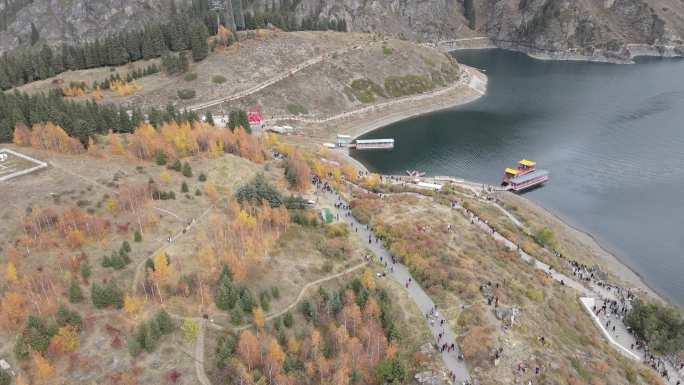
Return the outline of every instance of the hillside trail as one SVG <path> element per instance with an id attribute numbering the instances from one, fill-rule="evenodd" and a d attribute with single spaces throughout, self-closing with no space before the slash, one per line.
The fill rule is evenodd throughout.
<path id="1" fill-rule="evenodd" d="M 139 285 L 144 274 L 144 265 L 148 259 L 153 259 L 159 253 L 164 251 L 175 243 L 179 239 L 190 232 L 198 224 L 210 213 L 214 206 L 212 205 L 205 209 L 199 217 L 192 219 L 188 225 L 184 224 L 182 228 L 168 238 L 166 240 L 161 246 L 151 253 L 149 254 L 147 258 L 143 258 L 138 264 L 135 269 L 133 281 L 130 288 L 131 292 L 135 293 L 136 289 Z"/>
<path id="2" fill-rule="evenodd" d="M 536 268 L 543 271 L 551 278 L 562 285 L 572 288 L 580 294 L 580 302 L 591 317 L 596 326 L 617 351 L 632 360 L 643 362 L 648 365 L 650 356 L 642 350 L 636 348 L 637 344 L 634 336 L 619 317 L 615 315 L 608 315 L 604 313 L 600 316 L 595 315 L 594 305 L 599 309 L 605 301 L 612 301 L 619 300 L 619 288 L 608 288 L 604 286 L 599 286 L 596 282 L 583 280 L 579 281 L 552 269 L 549 265 L 544 263 L 527 253 L 515 243 L 494 230 L 483 220 L 476 215 L 459 204 L 454 204 L 452 208 L 459 211 L 476 226 L 509 249 L 518 253 L 521 259 L 531 264 Z M 662 359 L 655 368 L 660 373 L 667 372 L 667 377 L 663 376 L 667 384 L 674 385 L 684 383 L 684 376 L 681 369 L 677 369 L 675 363 Z M 483 199 L 477 196 L 478 201 L 493 206 L 507 216 L 512 223 L 526 234 L 531 236 L 528 228 L 517 217 L 498 203 Z M 466 183 L 463 187 L 472 187 L 472 184 Z M 397 195 L 406 193 L 397 194 L 381 194 L 384 196 Z M 481 194 L 485 189 L 480 189 L 476 193 Z M 546 252 L 551 253 L 548 249 L 542 249 Z M 421 195 L 416 192 L 411 195 Z M 364 189 L 366 193 L 372 193 Z"/>
<path id="3" fill-rule="evenodd" d="M 334 210 L 340 221 L 348 223 L 352 228 L 359 239 L 375 256 L 381 264 L 386 261 L 391 268 L 386 272 L 387 276 L 393 279 L 405 288 L 409 296 L 419 308 L 422 314 L 426 316 L 425 320 L 434 339 L 433 341 L 425 341 L 438 346 L 443 343 L 454 344 L 455 349 L 451 351 L 439 349 L 441 357 L 447 370 L 455 375 L 456 383 L 462 383 L 470 380 L 470 375 L 464 361 L 459 358 L 460 350 L 456 341 L 456 335 L 445 320 L 442 326 L 441 322 L 444 318 L 440 316 L 440 311 L 430 297 L 412 276 L 406 266 L 397 262 L 392 264 L 392 256 L 382 243 L 374 235 L 370 229 L 356 220 L 349 212 L 335 208 Z M 316 193 L 324 196 L 332 202 L 336 202 L 348 205 L 346 201 L 336 193 L 326 192 L 319 189 Z"/>
<path id="4" fill-rule="evenodd" d="M 252 323 L 234 327 L 224 327 L 202 317 L 187 317 L 169 312 L 171 317 L 182 321 L 189 320 L 196 322 L 199 327 L 195 345 L 195 369 L 197 378 L 201 385 L 213 385 L 206 374 L 205 363 L 205 333 L 207 326 L 216 330 L 238 332 L 253 327 Z M 283 309 L 267 314 L 264 320 L 269 321 L 283 315 L 294 308 L 301 301 L 308 290 L 312 287 L 328 281 L 336 279 L 366 266 L 367 262 L 363 262 L 348 268 L 338 273 L 330 275 L 308 283 L 301 289 L 296 299 Z"/>
<path id="5" fill-rule="evenodd" d="M 608 315 L 604 313 L 600 316 L 596 316 L 594 306 L 599 309 L 605 301 L 620 301 L 619 289 L 600 286 L 592 280 L 579 282 L 575 279 L 562 274 L 554 270 L 548 265 L 536 259 L 521 249 L 519 253 L 521 258 L 528 262 L 534 263 L 536 268 L 544 271 L 556 281 L 575 289 L 581 294 L 580 301 L 592 318 L 592 320 L 613 347 L 619 352 L 632 360 L 645 361 L 651 356 L 642 350 L 637 348 L 637 342 L 635 336 L 630 332 L 621 318 L 616 315 Z M 662 359 L 656 370 L 662 374 L 666 370 L 668 375 L 665 379 L 669 385 L 684 382 L 684 377 L 680 370 L 676 369 L 674 363 Z M 503 243 L 509 250 L 516 250 L 518 246 L 497 232 L 493 232 L 486 223 L 476 216 L 473 216 L 474 222 L 485 231 L 491 232 L 494 239 Z M 516 226 L 529 235 L 528 229 L 509 211 L 497 204 L 490 202 L 506 214 Z"/>
<path id="6" fill-rule="evenodd" d="M 342 55 L 348 52 L 360 48 L 355 47 L 348 47 L 332 51 L 312 58 L 291 67 L 286 70 L 281 72 L 275 76 L 245 90 L 239 92 L 232 95 L 193 105 L 185 108 L 190 111 L 195 111 L 209 108 L 227 102 L 233 101 L 244 98 L 271 86 L 308 68 L 338 55 Z M 369 42 L 368 47 L 378 44 L 378 42 Z"/>
<path id="7" fill-rule="evenodd" d="M 206 209 L 200 216 L 191 220 L 189 224 L 185 224 L 184 220 L 176 214 L 168 210 L 155 206 L 151 206 L 156 210 L 171 216 L 183 223 L 182 228 L 177 232 L 169 237 L 165 240 L 160 239 L 156 241 L 163 244 L 145 258 L 142 259 L 135 268 L 134 277 L 130 290 L 134 292 L 140 281 L 143 271 L 143 267 L 148 258 L 154 258 L 154 256 L 170 247 L 174 242 L 194 228 L 212 209 L 213 205 Z M 117 190 L 103 183 L 72 171 L 62 166 L 54 161 L 50 161 L 50 165 L 63 172 L 81 179 L 98 187 L 111 192 L 116 195 L 120 195 Z"/>
<path id="8" fill-rule="evenodd" d="M 303 123 L 319 124 L 326 123 L 337 120 L 348 119 L 355 116 L 383 110 L 393 106 L 430 99 L 450 92 L 464 86 L 470 88 L 480 95 L 486 94 L 487 79 L 479 73 L 473 68 L 461 64 L 461 70 L 459 80 L 449 86 L 429 92 L 397 98 L 392 100 L 348 111 L 325 117 L 321 117 L 293 115 L 288 115 L 274 116 L 263 121 L 266 123 L 273 123 L 281 121 L 291 121 Z"/>

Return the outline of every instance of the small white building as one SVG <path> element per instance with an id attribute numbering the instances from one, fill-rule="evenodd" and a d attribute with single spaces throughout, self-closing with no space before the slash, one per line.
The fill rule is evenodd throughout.
<path id="1" fill-rule="evenodd" d="M 294 133 L 296 130 L 292 126 L 286 125 L 274 125 L 266 128 L 266 130 L 272 132 L 283 135 Z"/>
<path id="2" fill-rule="evenodd" d="M 431 183 L 423 182 L 419 182 L 415 185 L 419 188 L 432 190 L 436 191 L 440 191 L 442 189 L 443 185 Z"/>
<path id="3" fill-rule="evenodd" d="M 337 136 L 336 143 L 338 147 L 344 147 L 348 146 L 351 141 L 351 136 L 349 135 L 341 134 L 337 134 Z"/>

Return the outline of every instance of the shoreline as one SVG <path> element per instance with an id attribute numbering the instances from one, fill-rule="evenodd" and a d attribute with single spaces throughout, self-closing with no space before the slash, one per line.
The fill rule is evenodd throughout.
<path id="1" fill-rule="evenodd" d="M 436 103 L 430 105 L 426 108 L 415 108 L 388 114 L 381 116 L 361 124 L 348 132 L 353 141 L 359 139 L 361 136 L 389 125 L 420 116 L 448 109 L 457 107 L 471 103 L 486 95 L 486 91 L 488 82 L 488 77 L 477 69 L 460 63 L 459 64 L 468 74 L 468 83 L 462 85 L 473 91 L 468 95 L 463 96 L 455 100 L 451 100 L 447 96 L 447 100 L 436 100 Z M 363 165 L 364 171 L 368 169 Z M 442 95 L 436 95 L 435 98 L 437 98 Z M 353 159 L 347 152 L 348 157 Z M 457 87 L 456 90 L 463 87 Z"/>
<path id="2" fill-rule="evenodd" d="M 684 57 L 684 47 L 680 46 L 656 46 L 645 44 L 624 44 L 620 51 L 610 51 L 598 49 L 591 55 L 583 54 L 572 51 L 556 51 L 518 45 L 514 43 L 501 41 L 495 42 L 488 40 L 483 43 L 476 43 L 466 46 L 445 48 L 444 51 L 451 52 L 470 50 L 499 49 L 522 53 L 533 59 L 548 61 L 567 61 L 601 63 L 610 64 L 635 64 L 634 58 L 650 58 L 675 59 Z"/>
<path id="3" fill-rule="evenodd" d="M 486 95 L 488 77 L 476 68 L 458 63 L 468 75 L 468 82 L 444 92 L 444 89 L 435 91 L 437 94 L 432 97 L 422 100 L 430 103 L 426 105 L 408 106 L 400 110 L 380 112 L 371 116 L 361 116 L 346 124 L 352 126 L 345 130 L 344 127 L 337 127 L 336 132 L 345 132 L 351 137 L 353 141 L 368 133 L 399 122 L 420 116 L 457 107 L 471 103 Z M 350 155 L 350 148 L 343 148 L 335 151 L 338 155 L 355 165 L 360 171 L 369 172 L 368 167 Z"/>
<path id="4" fill-rule="evenodd" d="M 624 283 L 639 289 L 652 298 L 682 311 L 684 307 L 648 282 L 644 276 L 626 262 L 626 258 L 620 258 L 621 253 L 607 246 L 599 237 L 584 229 L 578 224 L 536 201 L 520 195 L 515 195 L 526 204 L 535 208 L 544 214 L 554 219 L 573 232 L 578 241 L 597 251 L 593 257 L 597 263 L 603 264 L 607 270 Z M 487 94 L 486 92 L 481 94 L 477 93 L 460 98 L 456 101 L 452 100 L 447 103 L 443 101 L 422 109 L 411 109 L 369 119 L 365 117 L 365 122 L 358 125 L 349 133 L 354 140 L 368 133 L 401 121 L 470 103 Z M 347 149 L 339 153 L 361 170 L 368 172 L 367 166 L 350 155 L 350 151 Z M 471 75 L 483 77 L 486 86 L 487 76 L 471 67 L 463 65 Z M 473 88 L 471 83 L 473 79 L 469 79 L 468 88 Z M 481 49 L 490 49 L 493 47 L 485 47 Z M 469 50 L 478 48 L 463 48 Z M 463 178 L 456 177 L 470 183 Z"/>
<path id="5" fill-rule="evenodd" d="M 601 238 L 582 228 L 582 226 L 572 221 L 572 220 L 532 199 L 521 195 L 515 195 L 519 199 L 554 219 L 581 237 L 585 237 L 594 245 L 587 245 L 591 247 L 594 246 L 601 254 L 594 256 L 598 263 L 604 263 L 608 271 L 616 276 L 625 283 L 639 289 L 654 299 L 683 311 L 683 307 L 651 284 L 646 279 L 637 269 L 631 266 L 619 256 L 621 253 L 609 247 L 605 246 L 605 242 Z M 578 241 L 584 242 L 582 239 L 578 238 Z"/>

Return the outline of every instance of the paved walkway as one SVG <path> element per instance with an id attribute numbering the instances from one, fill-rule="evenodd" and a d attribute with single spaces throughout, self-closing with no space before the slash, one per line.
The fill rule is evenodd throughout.
<path id="1" fill-rule="evenodd" d="M 581 296 L 580 300 L 590 314 L 595 324 L 617 351 L 629 358 L 638 361 L 643 361 L 645 357 L 645 352 L 636 348 L 636 339 L 628 330 L 621 317 L 603 314 L 597 318 L 593 309 L 594 303 L 598 309 L 603 305 L 604 300 L 618 300 L 618 296 L 610 289 L 598 285 L 593 281 L 584 281 L 580 282 L 563 274 L 551 269 L 548 265 L 536 259 L 522 250 L 518 251 L 522 259 L 529 262 L 534 261 L 535 267 L 546 272 L 555 280 L 578 291 Z M 462 206 L 455 206 L 464 212 L 467 217 L 473 219 L 473 223 L 492 235 L 494 239 L 502 243 L 511 250 L 517 250 L 517 245 L 493 230 L 485 223 L 476 216 L 467 212 Z M 665 380 L 667 384 L 675 385 L 680 381 L 684 384 L 684 376 L 676 370 L 672 364 L 663 360 L 659 371 L 666 369 L 669 375 Z M 507 215 L 513 222 L 517 226 L 527 233 L 527 229 L 513 215 L 498 204 L 492 203 Z M 610 319 L 609 327 L 605 326 Z"/>
<path id="2" fill-rule="evenodd" d="M 644 361 L 645 352 L 635 348 L 636 344 L 635 338 L 627 329 L 621 318 L 611 315 L 594 316 L 593 305 L 596 304 L 597 308 L 602 307 L 604 299 L 615 300 L 619 297 L 611 289 L 598 285 L 594 282 L 578 281 L 554 270 L 548 265 L 538 260 L 521 249 L 513 242 L 494 230 L 477 216 L 459 205 L 452 207 L 462 212 L 468 219 L 472 219 L 472 223 L 487 233 L 510 250 L 516 251 L 523 260 L 530 263 L 556 281 L 579 292 L 581 301 L 597 326 L 616 350 L 633 360 Z M 658 371 L 667 370 L 669 376 L 665 379 L 667 384 L 672 385 L 684 384 L 684 370 L 676 370 L 673 363 L 662 360 Z M 480 199 L 484 203 L 491 204 L 501 211 L 518 227 L 529 234 L 523 223 L 507 210 L 497 203 Z M 368 234 L 364 225 L 363 232 L 366 242 Z M 609 327 L 604 326 L 609 319 L 611 320 Z M 357 221 L 344 219 L 356 225 Z M 383 196 L 396 195 L 400 194 L 383 194 Z M 354 185 L 365 192 L 370 193 L 366 190 Z M 448 358 L 444 358 L 446 363 Z"/>
<path id="3" fill-rule="evenodd" d="M 426 322 L 435 339 L 428 342 L 437 344 L 438 334 L 443 333 L 442 342 L 454 343 L 456 347 L 455 351 L 445 351 L 440 354 L 447 370 L 455 374 L 457 383 L 461 383 L 471 378 L 464 361 L 458 359 L 460 350 L 456 341 L 456 336 L 445 321 L 445 327 L 439 326 L 439 319 L 443 319 L 437 310 L 436 321 L 432 322 L 426 318 Z M 395 263 L 392 270 L 388 271 L 387 275 L 406 288 L 407 280 L 412 279 L 407 289 L 409 296 L 416 304 L 424 315 L 430 313 L 436 306 L 428 295 L 412 277 L 407 267 L 399 263 Z M 373 252 L 377 258 L 388 262 L 388 266 L 392 265 L 390 254 L 366 226 L 361 224 L 352 216 L 343 211 L 334 210 L 341 220 L 349 224 L 359 231 L 354 231 L 365 246 Z M 322 193 L 318 190 L 317 194 L 323 194 L 333 202 L 340 202 L 347 204 L 335 193 Z"/>

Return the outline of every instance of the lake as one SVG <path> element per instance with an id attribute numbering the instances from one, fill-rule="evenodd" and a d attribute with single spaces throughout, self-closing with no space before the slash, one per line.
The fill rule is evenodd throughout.
<path id="1" fill-rule="evenodd" d="M 395 148 L 390 151 L 357 151 L 352 154 L 371 170 L 388 174 L 404 174 L 407 169 L 424 171 L 431 175 L 449 175 L 495 185 L 499 183 L 504 169 L 523 158 L 535 160 L 540 168 L 550 171 L 551 179 L 547 185 L 527 193 L 527 197 L 556 213 L 575 226 L 594 235 L 604 246 L 637 272 L 655 289 L 680 305 L 684 305 L 684 130 L 684 61 L 671 59 L 644 59 L 633 65 L 543 61 L 532 59 L 523 54 L 501 50 L 457 51 L 456 56 L 460 62 L 486 71 L 489 78 L 487 95 L 473 103 L 403 121 L 367 134 L 363 138 L 395 138 Z"/>

